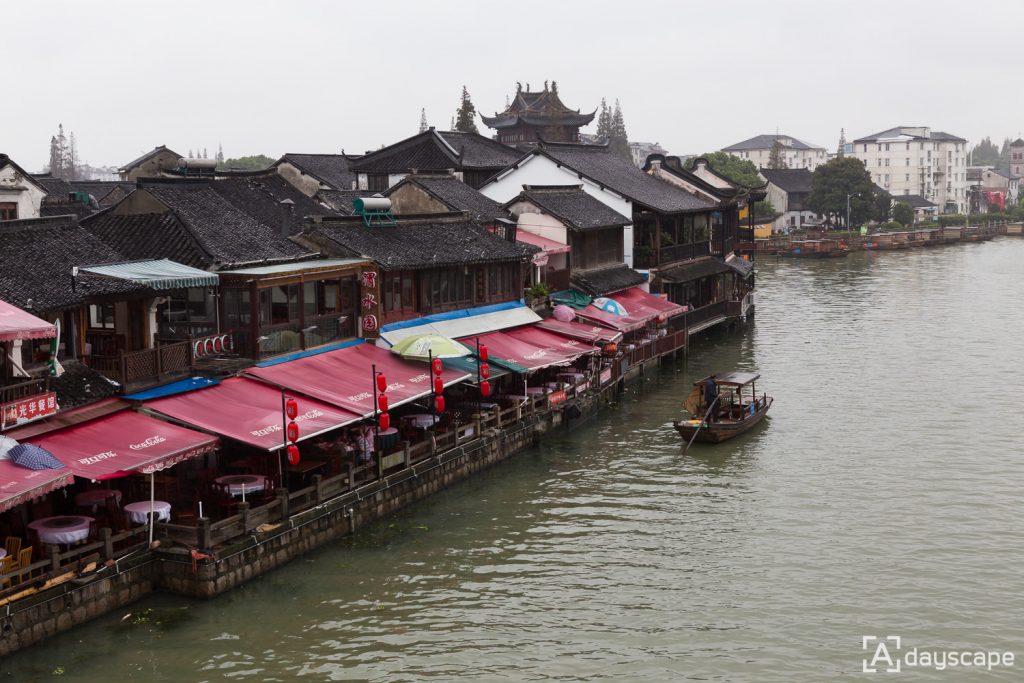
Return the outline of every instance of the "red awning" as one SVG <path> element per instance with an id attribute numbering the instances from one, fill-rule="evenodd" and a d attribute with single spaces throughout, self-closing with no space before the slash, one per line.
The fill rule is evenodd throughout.
<path id="1" fill-rule="evenodd" d="M 527 326 L 499 332 L 494 332 L 480 337 L 480 343 L 487 346 L 489 351 L 497 358 L 508 360 L 530 371 L 558 364 L 569 363 L 585 353 L 595 353 L 599 351 L 596 347 L 533 327 Z"/>
<path id="2" fill-rule="evenodd" d="M 45 321 L 4 301 L 0 301 L 0 341 L 4 341 L 51 338 L 56 336 L 56 327 Z"/>
<path id="3" fill-rule="evenodd" d="M 280 390 L 255 380 L 240 377 L 229 378 L 214 386 L 146 402 L 146 408 L 205 430 L 270 451 L 283 448 L 283 431 L 282 398 Z M 296 396 L 299 414 L 296 420 L 299 427 L 301 441 L 360 420 L 360 415 L 327 404 L 312 398 Z"/>
<path id="4" fill-rule="evenodd" d="M 643 291 L 635 286 L 605 298 L 613 303 L 603 308 L 600 305 L 602 298 L 595 299 L 594 302 L 576 313 L 581 317 L 607 325 L 623 332 L 628 332 L 640 329 L 653 320 L 661 321 L 685 311 L 684 307 Z M 607 309 L 616 308 L 626 311 L 624 316 Z"/>
<path id="5" fill-rule="evenodd" d="M 164 469 L 184 460 L 214 451 L 218 443 L 218 438 L 133 412 L 122 412 L 27 440 L 47 450 L 68 467 L 74 475 L 92 480 L 103 480 L 140 473 L 147 474 Z"/>
<path id="6" fill-rule="evenodd" d="M 539 247 L 545 252 L 552 254 L 563 253 L 567 253 L 571 251 L 570 245 L 560 243 L 555 240 L 521 230 L 517 230 L 516 235 L 516 241 Z"/>
<path id="7" fill-rule="evenodd" d="M 68 469 L 55 470 L 51 469 L 33 470 L 20 466 L 8 460 L 0 460 L 0 513 L 37 497 L 71 484 L 73 480 L 73 473 Z"/>
<path id="8" fill-rule="evenodd" d="M 560 321 L 554 318 L 547 318 L 536 324 L 537 327 L 565 336 L 589 343 L 599 343 L 603 344 L 619 341 L 622 337 L 622 333 L 604 326 L 596 325 L 585 322 L 572 321 L 568 322 Z"/>
<path id="9" fill-rule="evenodd" d="M 262 368 L 249 368 L 245 373 L 265 381 L 343 408 L 362 416 L 373 415 L 373 366 L 384 375 L 388 383 L 387 393 L 389 405 L 393 407 L 432 393 L 432 376 L 427 363 L 405 360 L 387 350 L 368 344 L 361 344 Z M 465 372 L 446 369 L 441 376 L 446 386 L 468 379 L 470 375 Z"/>

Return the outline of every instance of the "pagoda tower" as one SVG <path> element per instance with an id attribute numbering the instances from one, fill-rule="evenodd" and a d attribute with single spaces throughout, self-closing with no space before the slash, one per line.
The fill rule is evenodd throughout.
<path id="1" fill-rule="evenodd" d="M 492 117 L 482 116 L 484 124 L 497 131 L 496 139 L 500 142 L 511 145 L 537 143 L 542 139 L 549 142 L 580 142 L 579 128 L 592 122 L 597 111 L 587 114 L 568 108 L 559 98 L 556 82 L 551 81 L 550 88 L 546 80 L 543 91 L 531 92 L 528 83 L 525 91 L 518 82 L 515 97 L 506 109 Z"/>

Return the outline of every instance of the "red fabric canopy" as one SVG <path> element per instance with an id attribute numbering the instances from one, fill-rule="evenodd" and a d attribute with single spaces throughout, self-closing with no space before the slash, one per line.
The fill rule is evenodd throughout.
<path id="1" fill-rule="evenodd" d="M 548 318 L 536 323 L 537 327 L 565 336 L 590 343 L 606 343 L 617 342 L 622 336 L 621 332 L 603 326 L 582 322 L 571 321 L 567 322 L 557 320 L 553 318 Z"/>
<path id="2" fill-rule="evenodd" d="M 487 346 L 489 351 L 494 357 L 507 360 L 519 365 L 528 370 L 534 370 L 562 363 L 567 363 L 586 353 L 595 353 L 600 350 L 595 347 L 542 330 L 532 326 L 527 326 L 499 332 L 490 333 L 480 337 L 480 343 Z"/>
<path id="3" fill-rule="evenodd" d="M 374 411 L 372 365 L 387 378 L 389 405 L 393 407 L 432 393 L 432 378 L 430 369 L 426 363 L 405 360 L 387 350 L 368 344 L 361 344 L 262 368 L 250 368 L 246 373 L 266 381 L 344 408 L 362 416 L 372 415 Z M 468 373 L 446 369 L 441 376 L 445 386 L 470 378 Z"/>
<path id="4" fill-rule="evenodd" d="M 73 480 L 73 473 L 68 469 L 56 470 L 52 469 L 32 470 L 18 465 L 8 460 L 0 460 L 0 513 L 37 497 L 71 484 Z"/>
<path id="5" fill-rule="evenodd" d="M 684 312 L 684 307 L 648 293 L 636 287 L 633 287 L 616 293 L 608 298 L 618 303 L 626 311 L 626 315 L 619 315 L 602 309 L 592 304 L 577 312 L 580 317 L 607 325 L 623 332 L 635 331 L 642 328 L 649 322 L 656 319 L 663 320 Z"/>
<path id="6" fill-rule="evenodd" d="M 567 253 L 571 251 L 570 246 L 542 236 L 521 230 L 517 230 L 516 235 L 516 241 L 539 247 L 544 251 L 552 254 L 563 253 Z"/>
<path id="7" fill-rule="evenodd" d="M 92 480 L 103 480 L 140 473 L 148 474 L 172 466 L 180 461 L 214 451 L 218 443 L 218 438 L 133 412 L 122 412 L 27 440 L 47 450 L 68 467 L 74 475 Z"/>
<path id="8" fill-rule="evenodd" d="M 283 423 L 281 391 L 262 382 L 245 378 L 230 378 L 214 386 L 146 402 L 146 407 L 162 414 L 215 433 L 270 451 L 283 448 Z M 299 414 L 296 420 L 300 431 L 300 441 L 360 420 L 361 416 L 308 397 L 293 396 L 297 401 Z"/>
<path id="9" fill-rule="evenodd" d="M 56 327 L 45 321 L 4 301 L 0 301 L 0 341 L 51 338 L 56 336 Z"/>

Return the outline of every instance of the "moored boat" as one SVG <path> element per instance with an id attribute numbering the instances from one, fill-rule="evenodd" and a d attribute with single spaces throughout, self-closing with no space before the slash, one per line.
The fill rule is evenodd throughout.
<path id="1" fill-rule="evenodd" d="M 697 441 L 705 443 L 719 443 L 746 432 L 762 420 L 773 402 L 773 398 L 765 394 L 757 396 L 755 383 L 761 376 L 756 372 L 731 371 L 699 380 L 683 405 L 692 418 L 673 422 L 674 427 L 688 444 Z M 718 388 L 718 394 L 711 409 L 703 403 L 703 389 L 706 383 L 713 380 Z"/>
<path id="2" fill-rule="evenodd" d="M 791 240 L 785 249 L 779 251 L 779 255 L 807 258 L 834 258 L 847 256 L 849 250 L 847 246 L 834 239 L 821 239 L 819 240 Z"/>

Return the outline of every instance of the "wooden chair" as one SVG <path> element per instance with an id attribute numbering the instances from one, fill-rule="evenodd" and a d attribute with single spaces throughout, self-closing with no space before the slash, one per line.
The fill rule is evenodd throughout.
<path id="1" fill-rule="evenodd" d="M 29 568 L 32 563 L 33 549 L 31 546 L 22 550 L 19 554 L 17 565 L 17 567 L 23 571 L 18 578 L 19 583 L 24 582 L 30 579 L 32 572 Z"/>
<path id="2" fill-rule="evenodd" d="M 17 558 L 12 556 L 5 556 L 0 563 L 0 574 L 6 574 L 15 571 L 18 567 L 17 562 Z M 12 578 L 4 578 L 0 584 L 0 587 L 6 588 L 11 585 Z"/>
<path id="3" fill-rule="evenodd" d="M 221 484 L 214 482 L 214 490 L 216 495 L 218 508 L 225 518 L 232 515 L 236 512 L 238 506 L 239 500 L 235 499 L 231 494 L 227 484 Z"/>
<path id="4" fill-rule="evenodd" d="M 115 495 L 112 494 L 105 497 L 105 506 L 107 522 L 112 532 L 116 533 L 124 530 L 125 526 L 125 520 Z"/>
<path id="5" fill-rule="evenodd" d="M 22 543 L 22 539 L 20 537 L 10 536 L 6 536 L 4 547 L 8 557 L 16 557 L 20 551 Z"/>

